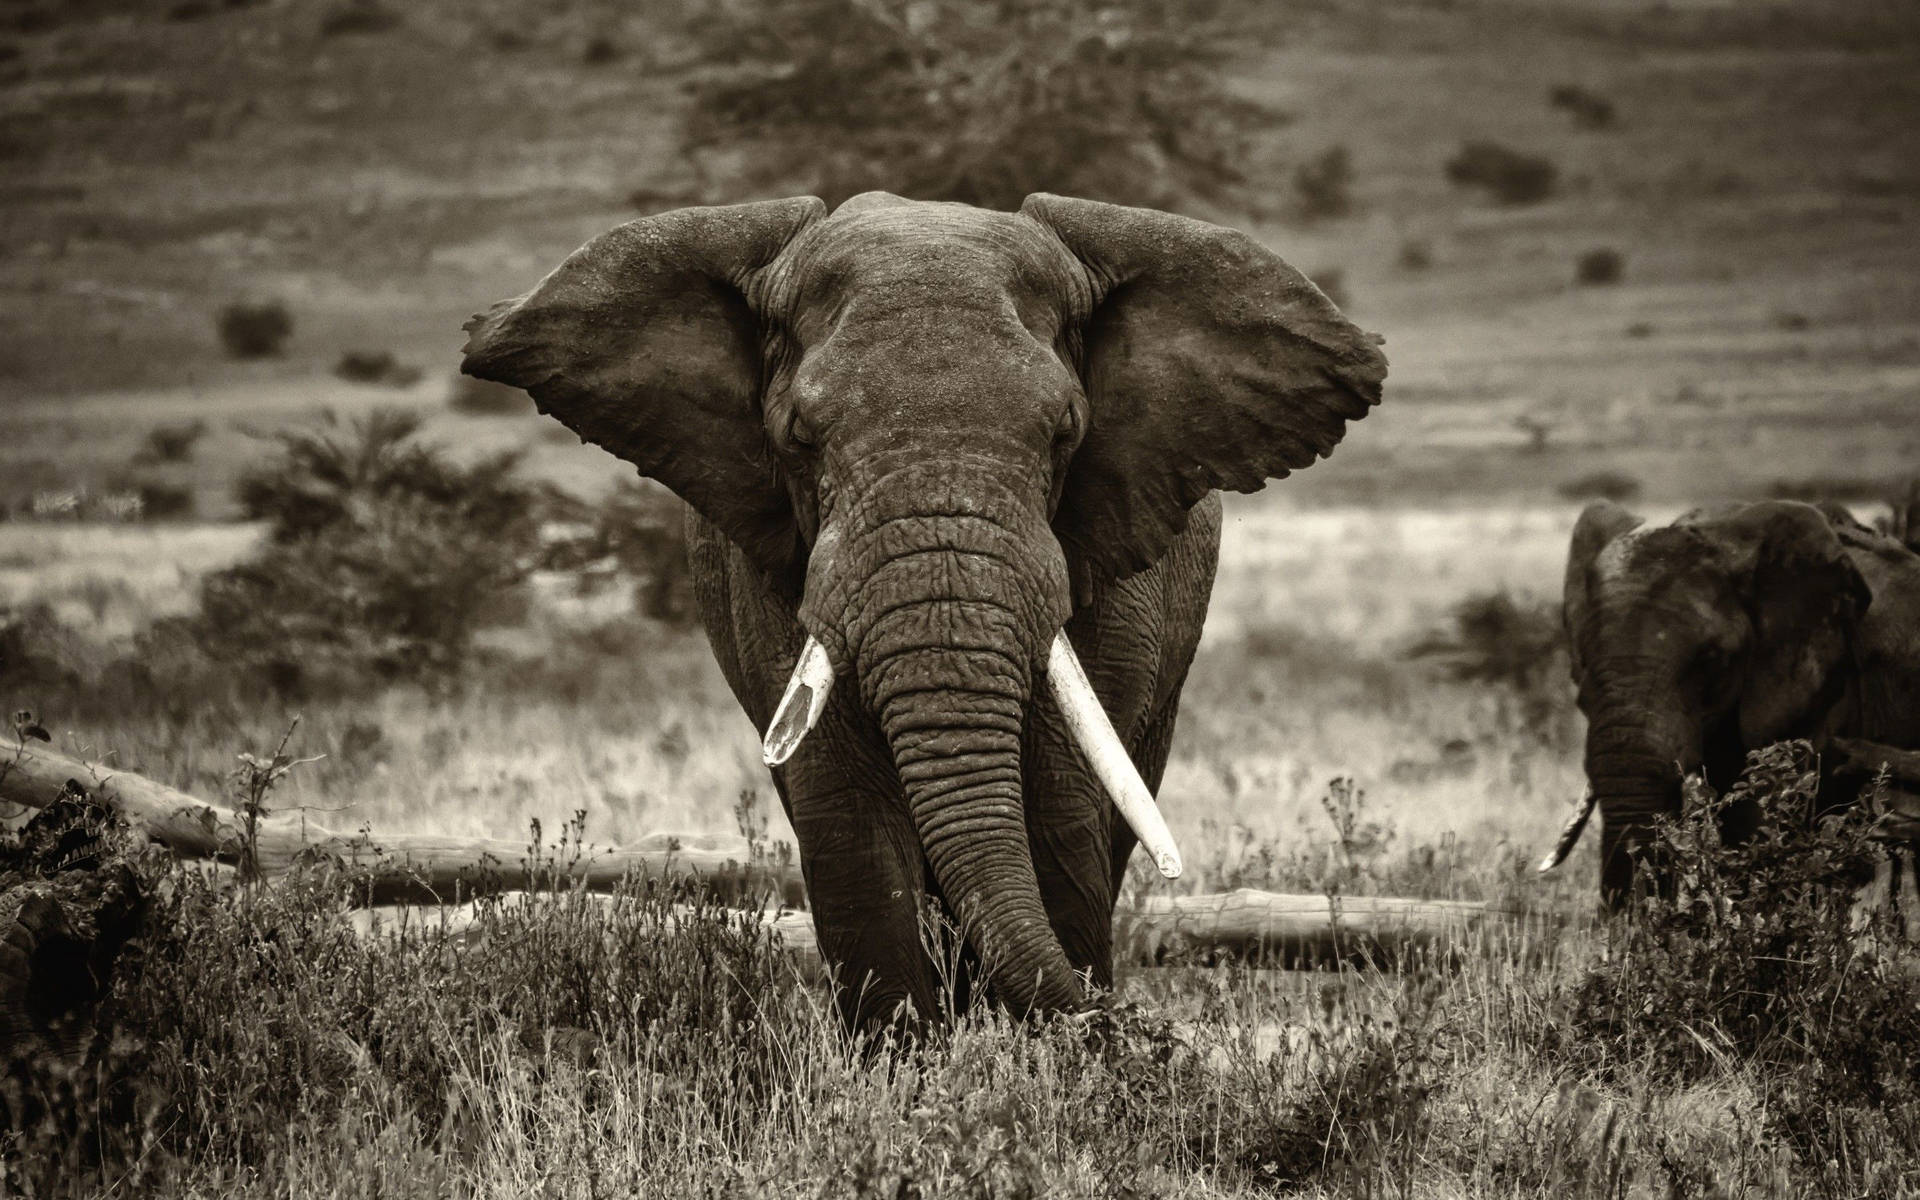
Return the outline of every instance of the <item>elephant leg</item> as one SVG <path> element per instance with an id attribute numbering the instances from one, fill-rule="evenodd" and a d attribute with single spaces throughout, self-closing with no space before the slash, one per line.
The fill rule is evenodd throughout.
<path id="1" fill-rule="evenodd" d="M 879 745 L 865 746 L 852 725 L 851 703 L 837 695 L 820 723 L 787 764 L 775 773 L 794 830 L 821 955 L 836 972 L 836 1003 L 849 1029 L 912 1028 L 938 1016 L 942 1007 L 941 979 L 922 935 L 930 884 L 919 839 L 891 764 Z"/>
<path id="2" fill-rule="evenodd" d="M 1033 718 L 1024 750 L 1028 841 L 1042 898 L 1051 923 L 1073 969 L 1089 974 L 1096 986 L 1111 987 L 1113 889 L 1108 865 L 1111 830 L 1125 827 L 1104 790 L 1074 746 L 1057 711 L 1049 709 Z"/>

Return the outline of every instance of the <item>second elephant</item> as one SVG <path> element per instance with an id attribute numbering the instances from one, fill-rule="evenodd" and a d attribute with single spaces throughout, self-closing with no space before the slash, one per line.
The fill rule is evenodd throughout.
<path id="1" fill-rule="evenodd" d="M 1601 888 L 1607 903 L 1618 907 L 1632 888 L 1637 853 L 1657 816 L 1679 812 L 1684 774 L 1701 770 L 1712 787 L 1722 792 L 1738 778 L 1750 751 L 1784 739 L 1807 738 L 1820 748 L 1840 738 L 1901 749 L 1920 748 L 1920 557 L 1896 540 L 1861 525 L 1840 508 L 1776 501 L 1696 510 L 1655 528 L 1608 501 L 1586 508 L 1574 530 L 1565 578 L 1564 613 L 1580 707 L 1588 720 L 1584 767 L 1601 820 Z M 1751 833 L 1752 813 L 1734 810 L 1723 817 L 1727 837 Z M 1830 778 L 1824 791 L 1841 803 L 1845 783 Z"/>

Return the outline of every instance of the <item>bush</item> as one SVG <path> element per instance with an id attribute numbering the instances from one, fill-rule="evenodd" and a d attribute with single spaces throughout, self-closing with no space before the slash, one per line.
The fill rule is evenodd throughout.
<path id="1" fill-rule="evenodd" d="M 350 382 L 390 386 L 398 388 L 409 387 L 418 382 L 422 374 L 419 369 L 402 363 L 388 350 L 368 351 L 355 350 L 344 353 L 334 366 L 333 372 L 337 377 Z"/>
<path id="2" fill-rule="evenodd" d="M 245 473 L 235 487 L 244 516 L 268 523 L 266 546 L 254 559 L 206 576 L 201 585 L 199 614 L 185 619 L 187 631 L 210 657 L 283 695 L 351 692 L 401 679 L 432 685 L 450 680 L 466 660 L 474 631 L 512 603 L 538 558 L 542 492 L 517 477 L 517 456 L 505 453 L 464 466 L 414 439 L 419 417 L 390 411 L 375 413 L 342 436 L 329 427 L 281 434 L 278 457 Z"/>
<path id="3" fill-rule="evenodd" d="M 238 301 L 227 305 L 218 314 L 217 329 L 222 344 L 231 358 L 248 359 L 277 356 L 293 330 L 292 318 L 285 305 L 276 299 L 257 302 Z"/>
<path id="4" fill-rule="evenodd" d="M 550 542 L 542 562 L 545 568 L 572 574 L 583 595 L 602 590 L 621 578 L 633 588 L 635 612 L 671 626 L 691 627 L 697 617 L 685 539 L 685 507 L 664 487 L 646 480 L 627 479 L 602 501 L 589 504 L 568 500 L 555 501 L 554 517 L 568 522 L 574 531 Z"/>
<path id="5" fill-rule="evenodd" d="M 824 1019 L 776 943 L 758 925 L 686 887 L 639 881 L 614 898 L 565 891 L 561 867 L 572 841 L 533 850 L 545 896 L 479 904 L 471 930 L 452 932 L 424 913 L 378 936 L 357 935 L 345 912 L 361 877 L 322 869 L 263 888 L 223 889 L 198 870 L 168 870 L 156 855 L 116 859 L 150 897 L 135 942 L 103 981 L 111 990 L 92 1030 L 84 1031 L 78 1071 L 32 1059 L 16 1067 L 38 1109 L 22 1114 L 0 1101 L 0 1190 L 10 1195 L 229 1194 L 234 1173 L 273 1175 L 312 1138 L 340 1136 L 427 1177 L 400 1194 L 448 1195 L 447 1162 L 465 1155 L 473 1125 L 512 1120 L 487 1099 L 505 1089 L 559 1087 L 601 1070 L 662 1081 L 657 1099 L 692 1119 L 733 1120 L 757 1098 L 803 1086 L 788 1058 L 795 1046 L 825 1042 Z M 578 1146 L 561 1137 L 552 1152 Z"/>
<path id="6" fill-rule="evenodd" d="M 1546 199 L 1555 191 L 1557 171 L 1551 161 L 1522 153 L 1492 142 L 1470 140 L 1445 167 L 1447 178 L 1458 185 L 1485 189 L 1500 203 L 1511 205 L 1533 204 Z"/>
<path id="7" fill-rule="evenodd" d="M 1450 678 L 1490 685 L 1508 694 L 1518 725 L 1558 744 L 1570 737 L 1569 718 L 1573 709 L 1564 625 L 1558 601 L 1511 593 L 1503 589 L 1470 595 L 1452 606 L 1448 627 L 1430 633 L 1408 651 L 1408 657 L 1435 660 Z"/>
<path id="8" fill-rule="evenodd" d="M 359 35 L 383 33 L 398 27 L 402 21 L 400 14 L 377 0 L 347 0 L 322 16 L 318 29 L 321 36 Z"/>
<path id="9" fill-rule="evenodd" d="M 1749 1075 L 1764 1092 L 1767 1119 L 1802 1162 L 1823 1173 L 1877 1154 L 1874 1142 L 1894 1127 L 1909 1147 L 1920 1141 L 1920 983 L 1896 937 L 1862 938 L 1854 927 L 1854 890 L 1886 854 L 1872 839 L 1865 804 L 1821 816 L 1818 763 L 1809 745 L 1794 741 L 1754 752 L 1741 779 L 1723 798 L 1709 796 L 1656 831 L 1650 854 L 1673 874 L 1673 896 L 1641 895 L 1634 918 L 1616 929 L 1614 946 L 1578 987 L 1571 1017 L 1590 1065 L 1685 1082 L 1720 1074 L 1730 1062 L 1752 1068 Z M 1736 846 L 1721 842 L 1720 814 L 1731 805 L 1754 805 L 1760 817 L 1758 833 Z"/>
<path id="10" fill-rule="evenodd" d="M 1590 129 L 1603 129 L 1613 126 L 1616 114 L 1614 106 L 1609 99 L 1576 85 L 1557 85 L 1549 92 L 1549 102 L 1554 107 L 1566 111 L 1578 126 Z"/>
<path id="11" fill-rule="evenodd" d="M 1589 250 L 1580 255 L 1576 263 L 1576 283 L 1583 285 L 1609 285 L 1619 282 L 1624 273 L 1624 257 L 1616 249 L 1602 247 Z"/>
<path id="12" fill-rule="evenodd" d="M 188 422 L 155 425 L 148 433 L 134 456 L 135 463 L 176 463 L 191 461 L 196 446 L 208 430 L 205 421 L 196 419 Z"/>
<path id="13" fill-rule="evenodd" d="M 448 398 L 448 405 L 455 411 L 471 416 L 499 416 L 520 415 L 534 410 L 533 400 L 525 391 L 495 382 L 464 375 L 455 376 Z"/>
<path id="14" fill-rule="evenodd" d="M 183 520 L 193 518 L 197 508 L 197 496 L 192 487 L 157 479 L 141 479 L 131 485 L 132 494 L 138 499 L 141 518 L 148 520 Z"/>
<path id="15" fill-rule="evenodd" d="M 1604 469 L 1565 481 L 1557 486 L 1556 491 L 1562 498 L 1572 501 L 1587 501 L 1603 499 L 1619 502 L 1631 500 L 1641 492 L 1641 484 L 1637 479 L 1621 470 Z"/>
<path id="16" fill-rule="evenodd" d="M 836 203 L 859 192 L 880 188 L 912 197 L 1012 209 L 1030 192 L 1051 191 L 1111 201 L 1166 206 L 1184 192 L 1222 201 L 1240 198 L 1245 130 L 1275 124 L 1277 112 L 1232 95 L 1218 70 L 1227 44 L 1211 23 L 1163 0 L 945 0 L 909 6 L 846 0 L 747 0 L 725 8 L 698 32 L 711 58 L 733 65 L 696 83 L 686 143 L 689 153 L 716 147 L 739 151 L 740 176 L 729 192 L 801 188 Z"/>
<path id="17" fill-rule="evenodd" d="M 1293 183 L 1301 215 L 1309 220 L 1329 219 L 1345 216 L 1353 210 L 1350 190 L 1352 171 L 1350 156 L 1345 146 L 1334 146 L 1294 170 Z"/>

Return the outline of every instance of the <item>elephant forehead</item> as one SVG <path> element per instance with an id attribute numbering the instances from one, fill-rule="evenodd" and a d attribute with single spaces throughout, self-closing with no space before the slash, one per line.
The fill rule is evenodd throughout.
<path id="1" fill-rule="evenodd" d="M 1087 286 L 1065 248 L 1025 217 L 952 203 L 903 200 L 876 192 L 852 199 L 808 230 L 793 252 L 794 280 L 802 305 L 857 294 L 871 298 L 887 297 L 902 305 L 921 302 L 952 306 L 1004 306 L 1011 297 L 1038 294 L 1055 303 L 1069 300 Z"/>

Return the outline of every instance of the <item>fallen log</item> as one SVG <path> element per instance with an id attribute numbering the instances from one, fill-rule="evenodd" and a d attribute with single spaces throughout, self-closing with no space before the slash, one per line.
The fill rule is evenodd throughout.
<path id="1" fill-rule="evenodd" d="M 607 892 L 634 875 L 703 879 L 727 895 L 748 896 L 771 891 L 793 904 L 805 893 L 796 864 L 754 857 L 746 838 L 655 833 L 628 847 L 595 846 L 565 847 L 563 860 L 544 847 L 537 858 L 525 842 L 424 834 L 337 833 L 301 816 L 269 814 L 257 821 L 248 855 L 248 831 L 242 815 L 129 771 L 69 757 L 35 743 L 0 737 L 0 800 L 42 809 L 78 789 L 110 806 L 133 826 L 182 857 L 245 865 L 265 879 L 284 875 L 302 863 L 330 861 L 369 869 L 366 903 L 422 902 L 443 903 L 492 892 L 525 890 L 564 881 Z"/>
<path id="2" fill-rule="evenodd" d="M 504 840 L 413 834 L 335 833 L 302 818 L 270 814 L 258 822 L 252 861 L 263 879 L 284 875 L 303 862 L 330 860 L 369 868 L 369 887 L 356 897 L 363 906 L 460 903 L 478 896 L 549 889 L 564 884 L 592 893 L 612 892 L 634 875 L 697 877 L 723 886 L 724 896 L 763 897 L 771 891 L 790 907 L 804 903 L 804 892 L 796 866 L 755 857 L 744 837 L 654 834 L 627 848 L 585 846 L 561 859 L 546 851 L 531 865 L 528 845 Z M 1283 894 L 1241 889 L 1223 894 L 1147 897 L 1115 912 L 1115 962 L 1138 965 L 1229 954 L 1287 965 L 1311 966 L 1346 960 L 1390 961 L 1422 948 L 1458 945 L 1487 930 L 1515 931 L 1531 919 L 1475 901 Z M 69 758 L 43 747 L 0 739 L 0 799 L 42 808 L 77 786 L 183 857 L 237 864 L 247 861 L 245 821 L 236 813 L 130 772 Z M 797 956 L 818 963 L 818 951 L 810 914 L 789 911 L 764 917 Z M 446 909 L 458 929 L 474 924 L 475 908 Z M 436 909 L 422 909 L 421 916 L 434 921 Z"/>
<path id="3" fill-rule="evenodd" d="M 1397 963 L 1419 953 L 1441 954 L 1470 944 L 1478 937 L 1512 937 L 1527 931 L 1548 932 L 1555 921 L 1547 915 L 1514 913 L 1480 902 L 1273 893 L 1244 888 L 1225 893 L 1175 897 L 1151 896 L 1115 911 L 1115 966 L 1143 967 L 1231 956 L 1272 966 L 1311 968 L 1346 962 Z M 356 910 L 347 917 L 362 935 L 409 926 L 443 931 L 466 940 L 484 936 L 486 928 L 478 903 L 432 908 L 392 905 Z M 743 914 L 777 937 L 805 974 L 816 977 L 821 966 L 812 914 L 779 907 Z M 555 896 L 501 897 L 507 903 L 554 903 Z M 623 902 L 617 895 L 588 897 L 607 906 Z"/>

